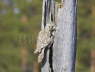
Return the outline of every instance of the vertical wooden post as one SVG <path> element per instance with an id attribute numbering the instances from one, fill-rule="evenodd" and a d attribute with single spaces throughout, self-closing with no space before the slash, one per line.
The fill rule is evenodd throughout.
<path id="1" fill-rule="evenodd" d="M 53 50 L 52 52 L 51 49 L 49 53 L 49 49 L 47 52 L 46 59 L 46 63 L 44 65 L 43 67 L 42 65 L 41 72 L 75 72 L 75 65 L 76 49 L 76 0 L 64 0 L 64 5 L 63 5 L 64 7 L 60 9 L 59 9 L 58 13 L 58 17 L 56 17 L 57 23 L 57 28 L 54 41 Z M 52 69 L 54 69 L 50 71 L 50 62 L 49 64 L 50 58 L 49 56 L 51 51 L 52 53 L 52 63 L 51 61 Z M 48 1 L 53 1 L 51 0 L 43 0 L 44 4 L 43 2 L 43 8 L 45 8 L 45 4 L 44 3 Z M 42 26 L 44 26 L 44 23 L 42 23 Z M 43 13 L 45 13 L 45 10 L 43 9 L 44 10 Z M 44 17 L 41 19 L 44 20 Z M 63 3 L 63 0 L 62 1 Z M 48 13 L 48 10 L 47 11 Z"/>
<path id="2" fill-rule="evenodd" d="M 53 66 L 54 72 L 75 72 L 75 66 L 76 50 L 76 0 L 64 0 L 64 5 L 63 5 L 64 7 L 63 8 L 59 10 L 57 20 L 57 28 L 56 32 L 54 45 L 53 50 Z"/>
<path id="3" fill-rule="evenodd" d="M 43 3 L 42 10 L 43 8 L 42 13 L 42 24 L 41 29 L 44 29 L 46 24 L 47 12 L 46 13 L 47 0 L 43 0 Z M 44 66 L 41 66 L 41 72 L 49 72 L 49 61 L 48 63 L 49 59 L 49 51 L 47 51 L 46 59 L 47 57 L 46 61 L 47 60 Z"/>
<path id="4" fill-rule="evenodd" d="M 54 5 L 53 1 L 54 3 L 54 0 L 43 0 L 43 5 L 42 18 L 42 24 L 41 29 L 44 29 L 46 25 L 46 23 L 47 25 L 50 20 L 50 17 L 51 9 L 54 9 L 53 5 L 54 7 L 53 3 Z M 41 66 L 41 72 L 50 72 L 50 65 L 49 61 L 50 61 L 49 57 L 50 53 L 49 55 L 50 51 L 48 48 L 46 52 L 46 58 L 45 56 L 46 59 L 45 64 L 44 62 Z"/>

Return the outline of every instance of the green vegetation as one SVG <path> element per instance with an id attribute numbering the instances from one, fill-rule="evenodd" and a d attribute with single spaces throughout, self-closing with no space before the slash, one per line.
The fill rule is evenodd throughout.
<path id="1" fill-rule="evenodd" d="M 3 2 L 0 2 L 0 10 L 1 12 L 4 8 L 6 11 L 5 13 L 0 13 L 0 72 L 21 72 L 21 47 L 26 47 L 26 48 L 28 52 L 28 58 L 27 61 L 29 62 L 27 63 L 32 65 L 33 61 L 35 58 L 33 56 L 33 50 L 35 47 L 35 45 L 34 45 L 36 41 L 34 40 L 36 40 L 37 32 L 38 32 L 40 28 L 41 16 L 41 2 L 36 0 L 34 3 L 30 2 L 26 2 L 22 0 L 14 0 L 13 3 L 17 5 L 14 6 L 17 8 L 19 8 L 20 12 L 21 13 L 15 14 L 13 10 L 14 4 L 13 6 L 4 4 Z M 38 6 L 38 7 L 35 6 L 39 5 Z"/>
<path id="2" fill-rule="evenodd" d="M 95 50 L 95 37 L 94 39 L 95 35 L 95 1 L 93 0 L 78 0 L 78 44 L 77 49 L 78 47 L 77 52 L 78 52 L 77 55 L 77 72 L 90 72 L 90 68 L 91 66 L 90 64 L 91 60 L 90 62 L 91 58 L 91 51 L 92 49 Z"/>

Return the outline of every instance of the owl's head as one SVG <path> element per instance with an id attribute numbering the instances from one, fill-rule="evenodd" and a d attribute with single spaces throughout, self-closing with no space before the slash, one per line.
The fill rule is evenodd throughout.
<path id="1" fill-rule="evenodd" d="M 46 26 L 45 30 L 47 31 L 51 31 L 53 28 L 54 27 L 54 23 L 53 22 L 49 22 Z"/>

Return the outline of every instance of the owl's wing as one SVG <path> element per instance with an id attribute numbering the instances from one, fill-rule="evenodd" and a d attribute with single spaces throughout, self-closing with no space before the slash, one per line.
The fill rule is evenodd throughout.
<path id="1" fill-rule="evenodd" d="M 41 53 L 42 49 L 49 45 L 50 41 L 51 43 L 50 33 L 45 31 L 40 31 L 38 37 L 37 41 L 37 45 L 36 49 L 34 53 L 37 53 L 35 54 L 39 53 L 38 54 Z"/>

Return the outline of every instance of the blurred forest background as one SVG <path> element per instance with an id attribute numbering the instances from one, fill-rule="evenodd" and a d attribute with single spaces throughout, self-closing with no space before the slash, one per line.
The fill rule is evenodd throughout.
<path id="1" fill-rule="evenodd" d="M 33 51 L 35 48 L 37 34 L 40 29 L 41 22 L 42 6 L 42 0 L 0 0 L 0 72 L 38 72 L 37 69 L 38 68 L 39 68 L 36 61 L 36 57 L 34 56 Z M 77 47 L 77 51 L 76 72 L 95 72 L 95 0 L 78 0 L 78 9 L 77 13 L 78 17 L 77 18 L 78 22 L 77 28 L 78 26 L 78 35 L 77 40 L 78 38 Z"/>

